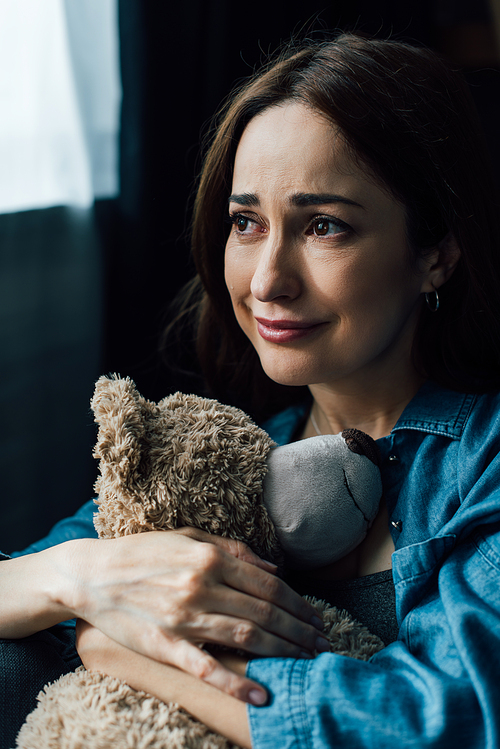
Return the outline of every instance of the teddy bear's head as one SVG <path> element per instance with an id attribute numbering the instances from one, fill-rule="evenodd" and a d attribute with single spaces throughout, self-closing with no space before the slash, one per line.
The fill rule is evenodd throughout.
<path id="1" fill-rule="evenodd" d="M 303 440 L 277 448 L 267 433 L 258 427 L 242 411 L 199 396 L 176 393 L 155 404 L 142 398 L 130 378 L 123 379 L 116 377 L 98 379 L 92 403 L 99 432 L 94 454 L 100 461 L 100 476 L 96 484 L 99 511 L 94 520 L 100 537 L 113 537 L 151 530 L 167 530 L 188 526 L 246 542 L 260 557 L 303 569 L 322 567 L 345 555 L 364 538 L 377 512 L 382 489 L 375 442 L 357 429 Z"/>
<path id="2" fill-rule="evenodd" d="M 93 456 L 100 460 L 100 475 L 96 483 L 99 511 L 95 518 L 95 525 L 100 537 L 114 537 L 152 530 L 169 530 L 184 526 L 195 527 L 208 532 L 244 541 L 262 558 L 275 559 L 279 556 L 276 532 L 261 498 L 269 451 L 275 445 L 270 437 L 240 410 L 209 399 L 176 393 L 155 404 L 141 397 L 131 379 L 115 377 L 98 379 L 91 404 L 100 430 Z"/>

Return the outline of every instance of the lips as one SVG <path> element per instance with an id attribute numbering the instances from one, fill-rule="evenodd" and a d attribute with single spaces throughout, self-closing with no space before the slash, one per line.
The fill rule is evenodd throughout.
<path id="1" fill-rule="evenodd" d="M 320 328 L 326 324 L 322 322 L 298 321 L 281 319 L 279 320 L 272 320 L 261 318 L 256 318 L 259 335 L 265 340 L 278 343 L 289 342 L 304 338 L 314 333 Z"/>

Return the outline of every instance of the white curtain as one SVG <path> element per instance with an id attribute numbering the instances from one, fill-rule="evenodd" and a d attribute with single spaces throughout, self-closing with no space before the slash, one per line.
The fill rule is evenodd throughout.
<path id="1" fill-rule="evenodd" d="M 119 67 L 117 0 L 0 0 L 0 213 L 19 211 L 60 205 L 90 206 L 95 197 L 114 197 L 118 191 L 118 136 L 121 93 Z"/>
<path id="2" fill-rule="evenodd" d="M 95 221 L 94 198 L 110 198 L 118 194 L 118 144 L 120 91 L 117 0 L 0 0 L 0 373 L 0 550 L 17 551 L 46 533 L 53 523 L 92 497 L 95 468 L 91 455 L 94 434 L 88 402 L 100 370 L 102 330 L 102 248 Z"/>

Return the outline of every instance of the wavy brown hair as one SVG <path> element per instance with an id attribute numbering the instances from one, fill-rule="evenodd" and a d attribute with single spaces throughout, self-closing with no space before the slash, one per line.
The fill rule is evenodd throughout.
<path id="1" fill-rule="evenodd" d="M 237 325 L 224 281 L 224 249 L 228 230 L 225 221 L 236 149 L 244 128 L 251 119 L 268 108 L 290 100 L 300 102 L 323 114 L 341 130 L 352 155 L 375 175 L 406 208 L 409 245 L 414 257 L 427 252 L 451 231 L 461 250 L 461 258 L 451 278 L 440 289 L 440 310 L 434 314 L 423 305 L 415 346 L 416 359 L 427 376 L 452 389 L 480 391 L 500 386 L 500 298 L 496 207 L 486 151 L 472 100 L 465 80 L 431 51 L 392 41 L 381 41 L 345 34 L 331 41 L 308 44 L 284 52 L 234 93 L 218 116 L 202 170 L 194 208 L 192 231 L 192 251 L 198 274 L 185 293 L 181 318 L 188 310 L 195 318 L 198 355 L 210 390 L 216 397 L 237 402 L 260 417 L 304 396 L 304 389 L 279 386 L 265 375 L 253 347 Z"/>

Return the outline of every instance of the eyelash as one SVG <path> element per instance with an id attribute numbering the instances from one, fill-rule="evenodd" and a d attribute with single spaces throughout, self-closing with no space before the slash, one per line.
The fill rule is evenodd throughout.
<path id="1" fill-rule="evenodd" d="M 323 215 L 315 215 L 310 221 L 307 233 L 314 233 L 313 226 L 323 223 L 335 226 L 340 230 L 339 233 L 346 233 L 351 231 L 351 227 L 347 224 L 339 219 Z M 256 219 L 239 212 L 233 212 L 235 213 L 230 213 L 226 220 L 233 226 L 238 234 L 243 235 L 243 231 L 238 231 L 237 227 L 237 223 L 240 219 L 260 226 L 259 222 Z M 327 235 L 316 234 L 317 237 L 325 236 Z"/>
<path id="2" fill-rule="evenodd" d="M 313 217 L 310 226 L 312 227 L 321 223 L 330 224 L 339 229 L 339 234 L 341 233 L 345 234 L 351 231 L 351 227 L 347 224 L 339 219 L 328 216 L 320 216 L 322 215 Z M 319 237 L 325 235 L 317 234 L 315 235 Z"/>
<path id="3" fill-rule="evenodd" d="M 235 212 L 229 214 L 226 218 L 227 222 L 231 224 L 235 229 L 238 233 L 242 234 L 244 232 L 238 232 L 237 227 L 237 222 L 241 219 L 260 226 L 259 222 L 254 219 L 239 212 Z"/>

